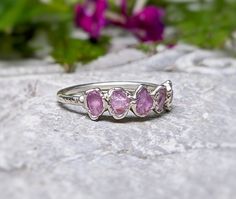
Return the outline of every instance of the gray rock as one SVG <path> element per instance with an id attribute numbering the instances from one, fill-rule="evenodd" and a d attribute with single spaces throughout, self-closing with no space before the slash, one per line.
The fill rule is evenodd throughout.
<path id="1" fill-rule="evenodd" d="M 214 68 L 209 74 L 202 70 L 189 70 L 197 66 L 194 61 L 186 63 L 186 57 L 192 54 L 198 56 L 200 50 L 182 46 L 148 57 L 133 51 L 126 51 L 128 58 L 130 53 L 137 56 L 138 60 L 127 59 L 122 62 L 118 59 L 111 59 L 112 54 L 90 64 L 88 68 L 82 67 L 73 74 L 63 74 L 58 66 L 43 62 L 39 68 L 45 68 L 44 72 L 36 67 L 29 67 L 32 63 L 26 62 L 19 73 L 15 72 L 20 69 L 14 66 L 8 71 L 4 65 L 5 61 L 0 67 L 0 167 L 0 199 L 33 199 L 50 198 L 74 199 L 81 198 L 86 199 L 99 198 L 103 199 L 144 198 L 150 199 L 163 198 L 203 198 L 226 199 L 235 197 L 236 159 L 236 81 L 234 59 L 230 59 L 231 66 L 230 73 L 222 72 L 226 58 L 215 57 L 221 69 Z M 147 119 L 134 118 L 131 113 L 128 118 L 121 121 L 116 121 L 106 115 L 96 122 L 90 120 L 84 110 L 79 107 L 70 107 L 70 112 L 57 104 L 55 95 L 58 89 L 70 85 L 88 82 L 111 80 L 137 80 L 161 83 L 167 79 L 173 80 L 174 94 L 173 110 L 159 117 L 151 117 Z M 198 60 L 202 60 L 210 71 L 211 61 L 205 61 L 205 56 L 199 56 Z M 117 56 L 125 56 L 121 51 Z M 181 69 L 180 62 L 186 65 Z M 104 70 L 106 63 L 108 67 Z"/>

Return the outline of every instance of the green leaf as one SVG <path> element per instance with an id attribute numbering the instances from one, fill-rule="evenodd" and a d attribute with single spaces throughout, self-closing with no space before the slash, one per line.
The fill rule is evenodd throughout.
<path id="1" fill-rule="evenodd" d="M 103 37 L 97 42 L 99 43 L 91 43 L 90 41 L 77 39 L 75 38 L 71 38 L 69 33 L 68 32 L 69 30 L 66 24 L 61 23 L 58 27 L 53 28 L 49 34 L 49 39 L 50 43 L 53 48 L 51 55 L 52 55 L 55 60 L 63 66 L 66 72 L 73 72 L 75 68 L 75 64 L 78 62 L 85 63 L 89 62 L 103 55 L 107 52 L 109 42 L 109 38 L 107 37 Z"/>
<path id="2" fill-rule="evenodd" d="M 2 0 L 2 10 L 0 17 L 1 17 L 0 24 L 0 30 L 5 30 L 13 28 L 16 23 L 19 19 L 20 15 L 22 15 L 24 8 L 26 5 L 28 0 L 21 0 L 15 1 L 11 0 L 7 1 L 6 0 Z"/>
<path id="3" fill-rule="evenodd" d="M 232 33 L 236 28 L 236 1 L 214 0 L 210 1 L 206 0 L 184 1 L 162 1 L 164 0 L 156 1 L 152 0 L 148 3 L 164 6 L 166 11 L 166 24 L 173 27 L 177 30 L 177 34 L 175 36 L 175 41 L 183 41 L 187 43 L 193 44 L 205 48 L 222 48 L 226 40 Z"/>

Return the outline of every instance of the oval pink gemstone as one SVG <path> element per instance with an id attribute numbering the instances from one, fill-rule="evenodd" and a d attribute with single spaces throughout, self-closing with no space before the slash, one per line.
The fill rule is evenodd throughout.
<path id="1" fill-rule="evenodd" d="M 122 89 L 117 89 L 119 90 L 114 90 L 111 95 L 110 98 L 110 104 L 112 109 L 114 113 L 114 114 L 119 115 L 121 115 L 125 113 L 129 107 L 130 101 L 130 100 L 127 95 L 125 91 Z"/>
<path id="2" fill-rule="evenodd" d="M 153 100 L 148 91 L 146 88 L 142 88 L 138 93 L 137 96 L 136 107 L 136 111 L 140 116 L 144 116 L 149 115 L 147 114 L 151 111 L 153 104 Z"/>
<path id="3" fill-rule="evenodd" d="M 103 105 L 103 101 L 101 95 L 99 91 L 92 91 L 87 94 L 87 106 L 91 114 L 92 115 L 96 117 L 100 116 L 103 112 L 104 107 Z"/>
<path id="4" fill-rule="evenodd" d="M 156 110 L 158 111 L 162 111 L 164 107 L 166 96 L 166 90 L 165 89 L 161 89 L 158 91 L 157 104 Z"/>

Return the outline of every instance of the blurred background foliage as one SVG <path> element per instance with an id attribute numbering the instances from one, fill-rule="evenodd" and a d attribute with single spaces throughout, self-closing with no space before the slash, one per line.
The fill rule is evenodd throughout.
<path id="1" fill-rule="evenodd" d="M 236 29 L 236 0 L 200 0 L 194 1 L 190 0 L 180 1 L 174 1 L 177 3 L 169 3 L 163 0 L 161 1 L 158 0 L 166 10 L 166 23 L 174 27 L 177 31 L 174 39 L 178 41 L 184 41 L 184 42 L 199 46 L 199 47 L 212 49 L 213 48 L 223 48 L 225 43 L 226 39 L 228 39 Z M 153 0 L 149 3 L 158 2 L 155 0 Z"/>
<path id="2" fill-rule="evenodd" d="M 77 2 L 84 2 L 81 0 L 0 0 L 0 59 L 11 59 L 31 57 L 35 56 L 40 49 L 47 47 L 46 55 L 50 55 L 65 68 L 65 71 L 69 72 L 74 71 L 75 63 L 79 62 L 86 63 L 106 53 L 109 46 L 109 36 L 104 36 L 96 43 L 73 36 L 74 26 L 74 7 Z M 166 26 L 174 28 L 174 36 L 167 38 L 162 43 L 173 44 L 180 41 L 206 48 L 224 48 L 225 42 L 232 34 L 236 28 L 236 0 L 149 0 L 148 4 L 164 8 L 166 13 L 165 22 Z M 131 10 L 136 1 L 128 0 L 129 9 Z M 110 8 L 116 9 L 110 0 Z"/>

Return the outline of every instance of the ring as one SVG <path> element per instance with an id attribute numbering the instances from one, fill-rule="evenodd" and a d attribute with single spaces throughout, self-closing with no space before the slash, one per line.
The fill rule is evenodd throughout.
<path id="1" fill-rule="evenodd" d="M 58 102 L 68 104 L 78 105 L 83 107 L 87 110 L 89 117 L 93 120 L 97 120 L 105 111 L 109 111 L 110 115 L 111 115 L 116 119 L 121 119 L 125 117 L 130 109 L 137 117 L 146 117 L 152 110 L 156 113 L 159 114 L 165 111 L 170 111 L 172 103 L 173 95 L 172 84 L 170 80 L 168 80 L 163 83 L 159 84 L 140 82 L 125 82 L 121 81 L 117 82 L 109 81 L 111 82 L 103 82 L 83 84 L 69 87 L 62 89 L 58 91 L 57 96 Z"/>

